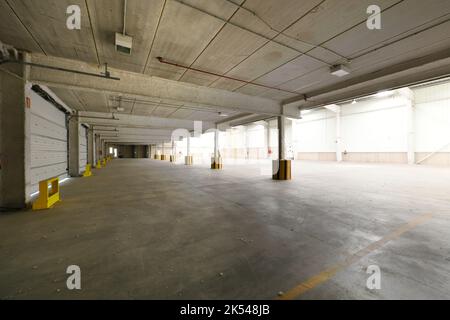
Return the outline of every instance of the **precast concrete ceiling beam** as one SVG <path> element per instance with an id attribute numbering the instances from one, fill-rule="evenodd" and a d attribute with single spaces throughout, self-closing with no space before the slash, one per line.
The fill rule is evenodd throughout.
<path id="1" fill-rule="evenodd" d="M 212 88 L 136 73 L 110 68 L 109 71 L 112 76 L 120 78 L 120 80 L 115 80 L 91 77 L 83 74 L 72 73 L 36 67 L 31 67 L 29 80 L 36 83 L 58 88 L 75 89 L 87 91 L 94 91 L 118 95 L 123 94 L 132 95 L 136 97 L 146 97 L 177 100 L 181 102 L 195 104 L 199 106 L 217 107 L 235 111 L 259 114 L 281 115 L 282 110 L 280 103 L 270 99 L 248 95 L 241 93 Z M 104 72 L 104 67 L 78 61 L 36 54 L 32 54 L 31 59 L 33 63 L 59 68 L 69 69 L 98 74 Z"/>
<path id="2" fill-rule="evenodd" d="M 371 73 L 362 75 L 316 91 L 307 92 L 298 98 L 293 98 L 283 101 L 283 108 L 298 109 L 310 109 L 331 104 L 335 104 L 370 95 L 375 94 L 380 91 L 396 89 L 432 80 L 448 77 L 450 76 L 450 51 L 448 49 L 404 62 L 388 68 L 381 69 Z"/>
<path id="3" fill-rule="evenodd" d="M 196 122 L 191 120 L 164 118 L 149 116 L 141 116 L 121 114 L 116 114 L 92 112 L 86 112 L 83 111 L 79 112 L 80 122 L 85 123 L 97 128 L 104 127 L 109 129 L 114 128 L 128 128 L 136 130 L 139 129 L 171 129 L 169 130 L 184 129 L 190 131 L 196 129 Z M 215 124 L 210 122 L 202 121 L 201 124 L 203 131 L 215 127 Z"/>

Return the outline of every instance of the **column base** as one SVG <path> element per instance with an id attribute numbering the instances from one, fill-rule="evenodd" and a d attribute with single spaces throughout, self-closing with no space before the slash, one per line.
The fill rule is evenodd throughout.
<path id="1" fill-rule="evenodd" d="M 171 163 L 175 163 L 177 161 L 176 156 L 171 155 L 170 157 L 170 161 Z"/>
<path id="2" fill-rule="evenodd" d="M 223 165 L 222 158 L 218 157 L 220 158 L 211 158 L 211 169 L 216 170 L 221 170 L 223 169 Z"/>
<path id="3" fill-rule="evenodd" d="M 189 165 L 189 166 L 193 165 L 193 156 L 186 156 L 185 159 L 185 165 Z"/>
<path id="4" fill-rule="evenodd" d="M 154 154 L 154 160 L 161 160 L 161 155 L 156 154 L 155 156 Z"/>
<path id="5" fill-rule="evenodd" d="M 161 155 L 161 159 L 159 160 L 165 161 L 169 160 L 169 157 L 166 155 Z"/>
<path id="6" fill-rule="evenodd" d="M 291 170 L 291 160 L 274 160 L 273 163 L 273 180 L 278 180 L 283 181 L 290 180 L 292 179 Z"/>

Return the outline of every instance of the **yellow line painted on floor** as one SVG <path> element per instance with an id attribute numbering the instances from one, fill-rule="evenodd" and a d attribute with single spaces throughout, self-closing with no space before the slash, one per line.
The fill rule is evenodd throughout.
<path id="1" fill-rule="evenodd" d="M 292 300 L 330 279 L 339 272 L 361 259 L 372 252 L 380 248 L 390 241 L 396 239 L 406 232 L 410 230 L 432 218 L 432 214 L 424 214 L 415 218 L 409 222 L 381 239 L 371 244 L 365 248 L 347 257 L 344 261 L 313 276 L 304 282 L 293 288 L 281 296 L 276 298 L 278 300 Z"/>

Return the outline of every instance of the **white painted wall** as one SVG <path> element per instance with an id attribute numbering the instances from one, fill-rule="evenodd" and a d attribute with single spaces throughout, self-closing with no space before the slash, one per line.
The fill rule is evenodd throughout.
<path id="1" fill-rule="evenodd" d="M 419 88 L 414 89 L 416 114 L 415 120 L 416 124 L 416 152 L 433 152 L 448 144 L 441 152 L 450 152 L 450 82 L 447 83 Z"/>
<path id="2" fill-rule="evenodd" d="M 396 94 L 386 97 L 373 97 L 359 100 L 354 104 L 350 103 L 341 105 L 341 132 L 342 150 L 351 153 L 406 153 L 408 149 L 408 110 L 405 102 L 400 95 Z M 415 153 L 430 153 L 438 150 L 442 153 L 450 151 L 450 80 L 449 82 L 413 88 L 415 99 Z M 326 109 L 318 109 L 304 115 L 302 120 L 295 121 L 294 128 L 294 146 L 296 153 L 329 153 L 336 152 L 336 121 L 334 112 Z"/>

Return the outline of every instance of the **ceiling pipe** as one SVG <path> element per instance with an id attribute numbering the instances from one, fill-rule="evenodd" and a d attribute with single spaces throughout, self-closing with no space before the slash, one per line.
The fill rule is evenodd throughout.
<path id="1" fill-rule="evenodd" d="M 293 94 L 297 95 L 300 93 L 296 92 L 282 89 L 257 83 L 250 81 L 240 79 L 216 73 L 203 70 L 188 66 L 172 62 L 166 60 L 162 57 L 158 57 L 156 58 L 160 63 L 170 65 L 177 67 L 182 68 L 193 71 L 210 75 L 214 76 L 244 83 L 266 88 L 267 89 L 275 90 L 279 91 Z"/>
<path id="2" fill-rule="evenodd" d="M 124 0 L 124 6 L 123 23 L 123 34 L 125 37 L 126 33 L 126 24 L 127 8 L 127 0 Z"/>
<path id="3" fill-rule="evenodd" d="M 115 77 L 111 77 L 107 64 L 105 62 L 105 73 L 103 74 L 98 74 L 85 72 L 76 70 L 57 67 L 39 64 L 28 62 L 16 60 L 2 60 L 4 61 L 0 61 L 0 65 L 11 63 L 39 68 L 49 69 L 52 70 L 72 73 L 89 76 L 107 79 L 114 80 L 120 80 L 120 78 Z"/>

